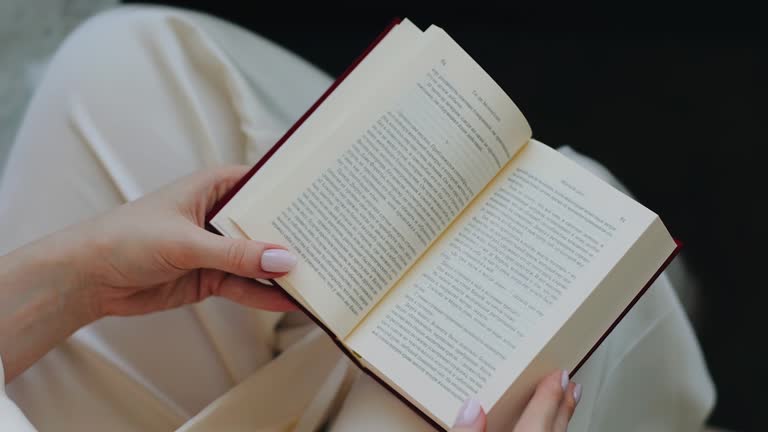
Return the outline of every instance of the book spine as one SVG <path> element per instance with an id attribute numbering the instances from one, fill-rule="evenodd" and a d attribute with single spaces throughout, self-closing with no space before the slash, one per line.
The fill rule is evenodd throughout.
<path id="1" fill-rule="evenodd" d="M 316 317 L 299 302 L 289 295 L 285 289 L 281 287 L 275 280 L 269 280 L 276 286 L 285 292 L 289 299 L 329 336 L 338 347 L 361 371 L 369 376 L 386 389 L 438 431 L 447 432 L 447 430 L 441 426 L 414 404 L 376 374 L 364 366 L 357 355 L 344 345 L 342 341 Z"/>
<path id="2" fill-rule="evenodd" d="M 390 31 L 401 22 L 401 18 L 395 18 L 358 58 L 350 64 L 347 68 L 320 97 L 286 132 L 271 148 L 211 209 L 205 217 L 205 228 L 214 234 L 223 235 L 210 222 L 247 182 L 277 151 L 290 137 L 314 112 Z M 330 329 L 326 327 L 323 323 L 295 299 L 282 287 L 274 280 L 270 280 L 274 285 L 283 291 L 288 298 L 328 335 L 339 348 L 358 368 L 376 381 L 389 391 L 438 431 L 447 431 L 374 373 L 362 365 L 358 357 L 343 344 Z"/>

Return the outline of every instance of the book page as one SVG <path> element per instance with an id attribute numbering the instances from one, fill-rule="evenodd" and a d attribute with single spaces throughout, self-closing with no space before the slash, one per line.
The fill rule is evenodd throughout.
<path id="1" fill-rule="evenodd" d="M 300 296 L 342 338 L 360 321 L 412 264 L 527 141 L 531 132 L 522 114 L 498 85 L 442 30 L 433 26 L 425 34 L 423 46 L 408 62 L 407 67 L 377 85 L 375 96 L 357 102 L 357 112 L 304 158 L 285 181 L 275 187 L 271 195 L 251 204 L 248 209 L 232 219 L 251 238 L 288 245 L 300 256 L 297 268 L 279 282 Z"/>
<path id="2" fill-rule="evenodd" d="M 423 37 L 423 32 L 406 18 L 392 29 L 337 87 L 325 100 L 280 147 L 272 158 L 281 162 L 267 164 L 258 170 L 238 192 L 216 215 L 211 222 L 221 233 L 230 237 L 246 237 L 230 218 L 248 208 L 248 203 L 271 190 L 294 171 L 292 164 L 298 165 L 310 151 L 323 142 L 322 136 L 331 135 L 355 109 L 351 109 L 359 98 L 370 90 L 369 82 L 386 78 L 408 58 L 410 50 L 416 50 L 419 44 L 413 42 Z"/>
<path id="3" fill-rule="evenodd" d="M 656 218 L 654 214 L 545 145 L 532 140 L 401 281 L 344 343 L 364 358 L 365 362 L 416 401 L 422 404 L 441 422 L 450 422 L 465 399 L 475 397 L 489 410 L 542 348 L 616 265 Z M 671 251 L 662 246 L 650 258 L 664 260 Z M 638 293 L 641 285 L 624 288 L 627 292 Z M 662 262 L 655 262 L 654 271 Z"/>

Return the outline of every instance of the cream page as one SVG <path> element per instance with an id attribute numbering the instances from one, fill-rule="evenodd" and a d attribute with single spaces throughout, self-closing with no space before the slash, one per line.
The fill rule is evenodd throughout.
<path id="1" fill-rule="evenodd" d="M 474 396 L 489 410 L 539 351 L 644 232 L 655 218 L 654 214 L 545 145 L 532 140 L 472 205 L 408 273 L 345 342 L 352 349 L 362 356 L 368 365 L 390 380 L 413 401 L 419 402 L 441 422 L 450 424 L 463 401 Z"/>
<path id="2" fill-rule="evenodd" d="M 530 136 L 530 129 L 522 114 L 498 85 L 442 30 L 433 26 L 425 32 L 423 48 L 410 59 L 408 66 L 380 85 L 371 97 L 357 102 L 355 113 L 296 167 L 289 179 L 274 188 L 274 193 L 263 201 L 250 203 L 249 209 L 232 218 L 250 238 L 286 244 L 300 256 L 298 267 L 279 282 L 302 296 L 339 337 L 345 337 L 413 263 L 526 142 Z"/>
<path id="3" fill-rule="evenodd" d="M 384 79 L 400 67 L 420 45 L 417 41 L 423 37 L 423 32 L 410 21 L 406 19 L 394 27 L 339 85 L 313 113 L 289 138 L 272 157 L 269 163 L 262 167 L 220 211 L 210 222 L 222 233 L 233 238 L 245 236 L 230 218 L 248 208 L 248 203 L 252 201 L 261 201 L 272 189 L 295 171 L 294 166 L 299 165 L 307 153 L 323 142 L 323 138 L 333 133 L 354 110 L 355 101 L 371 90 L 369 82 Z"/>

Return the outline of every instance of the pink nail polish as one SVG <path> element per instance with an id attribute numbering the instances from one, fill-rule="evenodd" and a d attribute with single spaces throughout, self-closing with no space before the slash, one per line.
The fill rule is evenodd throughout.
<path id="1" fill-rule="evenodd" d="M 567 370 L 563 370 L 562 372 L 561 379 L 561 386 L 564 392 L 567 388 L 569 383 L 569 374 Z"/>
<path id="2" fill-rule="evenodd" d="M 459 414 L 455 422 L 454 427 L 464 427 L 473 426 L 478 419 L 482 408 L 479 402 L 474 399 L 468 399 L 463 405 L 460 410 Z"/>
<path id="3" fill-rule="evenodd" d="M 576 384 L 573 391 L 573 396 L 576 403 L 577 405 L 582 395 L 582 385 L 580 384 Z"/>
<path id="4" fill-rule="evenodd" d="M 279 273 L 291 271 L 295 267 L 297 260 L 295 256 L 287 250 L 279 249 L 271 249 L 263 251 L 261 259 L 261 267 L 263 271 Z"/>

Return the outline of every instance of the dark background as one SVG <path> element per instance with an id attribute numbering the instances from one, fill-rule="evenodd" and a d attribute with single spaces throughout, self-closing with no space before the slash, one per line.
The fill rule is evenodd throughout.
<path id="1" fill-rule="evenodd" d="M 526 115 L 537 139 L 554 146 L 567 144 L 603 163 L 619 177 L 640 201 L 661 215 L 671 232 L 685 242 L 683 258 L 700 284 L 700 306 L 695 325 L 718 390 L 718 402 L 710 424 L 741 431 L 765 429 L 764 409 L 768 404 L 768 378 L 766 336 L 768 255 L 764 251 L 768 236 L 766 202 L 768 105 L 768 45 L 759 34 L 743 32 L 747 25 L 729 26 L 724 19 L 716 19 L 713 27 L 695 19 L 687 12 L 673 17 L 659 13 L 669 19 L 648 21 L 634 11 L 602 9 L 599 13 L 574 9 L 527 9 L 483 3 L 461 3 L 461 8 L 445 4 L 372 7 L 350 2 L 327 2 L 322 9 L 293 3 L 268 10 L 257 4 L 199 0 L 158 2 L 210 12 L 268 37 L 304 57 L 335 77 L 372 41 L 394 16 L 407 17 L 423 28 L 433 23 L 444 28 L 497 80 Z"/>

